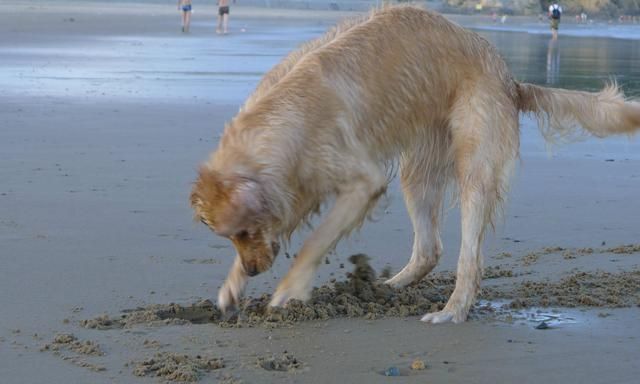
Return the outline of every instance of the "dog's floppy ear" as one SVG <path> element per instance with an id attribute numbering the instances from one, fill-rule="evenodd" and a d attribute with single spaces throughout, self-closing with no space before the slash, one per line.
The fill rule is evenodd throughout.
<path id="1" fill-rule="evenodd" d="M 237 175 L 227 176 L 202 166 L 199 173 L 199 177 L 194 186 L 191 195 L 191 204 L 196 213 L 196 217 L 214 230 L 218 234 L 224 236 L 230 236 L 247 229 L 258 222 L 264 211 L 261 197 L 260 186 L 256 181 Z"/>
<path id="2" fill-rule="evenodd" d="M 241 207 L 253 216 L 257 217 L 262 215 L 264 208 L 261 197 L 261 191 L 260 186 L 256 181 L 240 177 L 233 177 L 228 181 L 231 191 L 230 199 L 232 204 L 238 207 Z"/>
<path id="3" fill-rule="evenodd" d="M 200 168 L 198 177 L 193 186 L 190 198 L 191 205 L 197 216 L 202 216 L 202 214 L 211 203 L 217 200 L 229 199 L 224 190 L 221 176 L 218 172 L 209 169 L 204 166 Z"/>

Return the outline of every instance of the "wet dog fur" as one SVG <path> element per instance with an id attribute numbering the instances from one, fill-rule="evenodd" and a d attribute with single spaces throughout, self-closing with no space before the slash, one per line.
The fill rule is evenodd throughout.
<path id="1" fill-rule="evenodd" d="M 324 256 L 343 237 L 362 224 L 388 186 L 390 170 L 398 165 L 404 197 L 414 230 L 413 252 L 407 265 L 386 283 L 399 288 L 420 280 L 435 267 L 443 251 L 439 230 L 445 192 L 450 187 L 456 190 L 461 212 L 462 235 L 455 288 L 443 310 L 425 315 L 421 320 L 433 323 L 464 321 L 479 289 L 482 271 L 482 241 L 507 191 L 509 175 L 517 159 L 519 147 L 519 112 L 535 113 L 544 137 L 568 136 L 579 130 L 599 137 L 632 133 L 640 128 L 640 104 L 625 99 L 615 85 L 594 93 L 547 88 L 516 82 L 495 48 L 481 37 L 432 12 L 413 6 L 379 8 L 366 16 L 347 21 L 294 51 L 268 73 L 240 111 L 226 126 L 218 147 L 201 168 L 190 198 L 197 218 L 219 235 L 230 238 L 237 250 L 236 259 L 218 296 L 219 307 L 225 310 L 237 304 L 249 277 L 271 268 L 280 244 L 327 201 L 335 201 L 327 214 L 305 241 L 292 266 L 273 294 L 270 306 L 283 306 L 291 299 L 308 299 L 316 269 Z"/>

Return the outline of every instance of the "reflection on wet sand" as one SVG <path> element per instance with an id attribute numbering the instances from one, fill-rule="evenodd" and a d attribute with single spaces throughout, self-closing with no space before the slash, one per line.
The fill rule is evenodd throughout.
<path id="1" fill-rule="evenodd" d="M 560 52 L 558 40 L 551 38 L 548 43 L 547 57 L 546 76 L 546 84 L 557 84 L 560 73 Z"/>

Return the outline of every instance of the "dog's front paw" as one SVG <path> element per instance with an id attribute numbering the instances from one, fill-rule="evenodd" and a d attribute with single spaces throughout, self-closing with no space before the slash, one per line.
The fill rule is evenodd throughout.
<path id="1" fill-rule="evenodd" d="M 221 311 L 225 313 L 234 309 L 238 307 L 244 288 L 244 284 L 240 285 L 234 283 L 233 281 L 227 280 L 220 289 L 218 293 L 218 306 Z"/>
<path id="2" fill-rule="evenodd" d="M 310 297 L 310 289 L 303 285 L 302 283 L 297 286 L 290 286 L 281 284 L 273 295 L 271 300 L 269 304 L 270 307 L 282 307 L 286 305 L 289 301 L 294 299 L 302 301 L 307 301 Z"/>
<path id="3" fill-rule="evenodd" d="M 467 316 L 467 312 L 456 310 L 451 310 L 446 308 L 441 311 L 431 313 L 427 314 L 422 317 L 421 321 L 434 324 L 447 323 L 445 322 L 461 323 L 465 321 Z"/>

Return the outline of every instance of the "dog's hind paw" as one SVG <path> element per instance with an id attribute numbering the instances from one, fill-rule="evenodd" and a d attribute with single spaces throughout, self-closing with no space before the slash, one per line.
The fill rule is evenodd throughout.
<path id="1" fill-rule="evenodd" d="M 466 320 L 466 314 L 455 311 L 444 309 L 444 310 L 427 314 L 422 317 L 421 321 L 434 324 L 447 323 L 445 322 L 461 323 Z"/>
<path id="2" fill-rule="evenodd" d="M 414 282 L 415 278 L 408 273 L 407 274 L 404 270 L 397 274 L 393 277 L 385 281 L 384 284 L 388 285 L 395 288 L 402 288 Z"/>
<path id="3" fill-rule="evenodd" d="M 428 261 L 410 261 L 403 269 L 394 276 L 384 282 L 386 284 L 396 288 L 401 288 L 420 281 L 423 278 L 435 267 L 436 263 Z"/>

